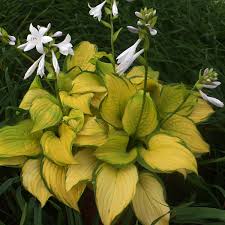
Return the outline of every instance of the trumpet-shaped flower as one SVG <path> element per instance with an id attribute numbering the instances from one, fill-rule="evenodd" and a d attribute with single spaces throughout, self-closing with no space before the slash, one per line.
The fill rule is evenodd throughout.
<path id="1" fill-rule="evenodd" d="M 104 2 L 103 2 L 95 7 L 91 7 L 89 3 L 88 6 L 90 9 L 89 14 L 95 18 L 97 18 L 99 22 L 100 20 L 101 22 L 102 14 L 102 9 L 104 6 L 106 2 L 105 0 Z"/>
<path id="2" fill-rule="evenodd" d="M 44 54 L 40 56 L 32 65 L 27 71 L 24 77 L 24 79 L 26 79 L 32 75 L 36 69 L 37 68 L 38 68 L 37 71 L 37 75 L 41 76 L 42 78 L 45 74 L 44 70 L 45 64 L 45 54 Z"/>
<path id="3" fill-rule="evenodd" d="M 64 34 L 60 31 L 58 31 L 54 33 L 52 37 L 60 37 Z"/>
<path id="4" fill-rule="evenodd" d="M 55 71 L 57 75 L 58 75 L 60 71 L 60 67 L 59 66 L 58 61 L 53 50 L 52 51 L 52 63 Z"/>
<path id="5" fill-rule="evenodd" d="M 221 108 L 224 107 L 224 103 L 216 98 L 212 97 L 211 97 L 207 95 L 203 92 L 200 90 L 199 91 L 201 95 L 204 100 L 209 102 L 214 105 Z"/>
<path id="6" fill-rule="evenodd" d="M 69 42 L 71 42 L 71 37 L 68 33 L 66 37 L 67 38 L 63 39 L 65 40 L 57 44 L 54 44 L 54 46 L 58 47 L 61 54 L 62 54 L 66 56 L 70 54 L 71 55 L 72 55 L 74 54 L 73 49 L 73 45 Z"/>
<path id="7" fill-rule="evenodd" d="M 157 35 L 157 30 L 152 28 L 150 24 L 145 25 L 147 26 L 151 35 L 153 36 Z"/>
<path id="8" fill-rule="evenodd" d="M 31 33 L 27 37 L 27 43 L 23 44 L 17 47 L 24 50 L 25 52 L 31 50 L 36 47 L 36 50 L 41 54 L 45 53 L 44 52 L 44 49 L 43 44 L 46 44 L 52 41 L 53 40 L 52 37 L 44 35 L 49 31 L 51 25 L 50 24 L 46 27 L 44 27 L 38 26 L 38 29 L 32 26 L 34 25 L 30 24 L 30 28 L 29 29 Z"/>
<path id="9" fill-rule="evenodd" d="M 112 8 L 112 13 L 114 17 L 118 16 L 118 9 L 116 0 L 114 0 Z"/>
<path id="10" fill-rule="evenodd" d="M 132 64 L 144 51 L 144 49 L 139 50 L 141 51 L 136 52 L 136 50 L 138 46 L 142 40 L 140 39 L 138 39 L 135 44 L 130 47 L 119 55 L 117 58 L 117 62 L 119 65 L 117 67 L 117 72 L 118 74 L 122 74 L 127 71 Z"/>
<path id="11" fill-rule="evenodd" d="M 14 36 L 9 35 L 8 37 L 9 39 L 9 45 L 15 45 L 16 39 Z"/>
<path id="12" fill-rule="evenodd" d="M 138 28 L 131 26 L 127 26 L 127 29 L 132 33 L 138 33 L 139 32 Z"/>

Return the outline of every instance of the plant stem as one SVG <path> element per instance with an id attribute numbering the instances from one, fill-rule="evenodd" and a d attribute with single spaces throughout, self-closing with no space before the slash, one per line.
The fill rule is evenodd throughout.
<path id="1" fill-rule="evenodd" d="M 59 93 L 59 90 L 57 82 L 58 78 L 57 74 L 54 72 L 56 78 L 55 85 L 55 92 L 58 102 L 59 100 L 59 105 L 64 115 L 65 111 L 61 100 Z"/>
<path id="2" fill-rule="evenodd" d="M 21 50 L 15 46 L 14 46 L 17 52 L 24 57 L 24 58 L 33 63 L 36 61 L 34 60 L 26 54 Z"/>
<path id="3" fill-rule="evenodd" d="M 144 53 L 145 63 L 145 70 L 144 85 L 144 89 L 143 98 L 141 110 L 137 125 L 133 140 L 135 140 L 137 131 L 139 127 L 144 111 L 144 109 L 146 101 L 147 87 L 148 71 L 148 50 L 145 49 Z"/>
<path id="4" fill-rule="evenodd" d="M 113 37 L 114 35 L 114 25 L 113 20 L 113 16 L 111 13 L 110 18 L 111 32 L 111 49 L 112 53 L 113 61 L 112 60 L 114 71 L 115 69 L 115 50 Z"/>

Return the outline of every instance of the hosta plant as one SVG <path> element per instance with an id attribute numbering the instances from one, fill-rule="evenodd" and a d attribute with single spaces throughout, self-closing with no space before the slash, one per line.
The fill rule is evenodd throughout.
<path id="1" fill-rule="evenodd" d="M 149 40 L 158 32 L 153 28 L 156 22 L 155 10 L 146 8 L 135 14 L 139 19 L 137 28 L 129 26 L 128 29 L 140 36 L 135 44 L 118 56 L 116 64 L 114 56 L 114 43 L 119 32 L 114 33 L 112 25 L 118 13 L 115 9 L 115 1 L 108 1 L 101 5 L 110 15 L 111 23 L 102 22 L 112 30 L 112 54 L 98 51 L 95 45 L 85 41 L 80 43 L 72 50 L 71 38 L 68 34 L 65 40 L 57 44 L 55 39 L 61 36 L 62 32 L 50 33 L 50 27 L 35 27 L 31 24 L 27 42 L 18 47 L 25 52 L 35 48 L 41 55 L 37 61 L 32 61 L 32 65 L 26 73 L 25 78 L 30 77 L 37 67 L 37 74 L 44 78 L 36 76 L 18 108 L 29 112 L 27 118 L 12 126 L 7 125 L 0 129 L 0 165 L 5 166 L 18 166 L 21 170 L 23 187 L 39 200 L 43 208 L 49 198 L 54 198 L 79 212 L 78 202 L 86 188 L 92 189 L 101 220 L 104 225 L 111 225 L 130 203 L 137 218 L 143 225 L 148 225 L 157 220 L 159 225 L 168 225 L 170 218 L 170 208 L 166 201 L 166 191 L 160 174 L 179 172 L 185 177 L 190 173 L 198 173 L 196 158 L 209 152 L 209 146 L 203 139 L 195 125 L 205 120 L 214 112 L 208 101 L 222 108 L 223 103 L 218 100 L 208 96 L 202 92 L 202 88 L 214 88 L 220 84 L 217 80 L 217 74 L 210 68 L 200 72 L 198 80 L 192 89 L 182 84 L 165 84 L 159 80 L 159 73 L 152 70 L 148 63 Z M 61 71 L 58 61 L 60 55 L 68 56 Z M 140 65 L 131 68 L 131 64 L 139 57 Z M 136 48 L 142 44 L 143 48 L 136 53 Z M 91 13 L 97 12 L 91 7 Z M 45 68 L 48 72 L 45 77 Z"/>

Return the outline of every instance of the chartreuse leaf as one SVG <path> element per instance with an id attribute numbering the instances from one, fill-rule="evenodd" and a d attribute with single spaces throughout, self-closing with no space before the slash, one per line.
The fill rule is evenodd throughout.
<path id="1" fill-rule="evenodd" d="M 15 156 L 17 157 L 2 158 L 0 158 L 0 166 L 20 166 L 24 164 L 24 163 L 27 159 L 27 157 L 23 156 Z"/>
<path id="2" fill-rule="evenodd" d="M 107 127 L 105 123 L 101 120 L 96 118 L 97 117 L 87 117 L 86 116 L 84 125 L 83 127 L 79 133 L 77 133 L 77 136 L 74 142 L 76 144 L 80 146 L 99 146 L 105 143 L 107 139 Z"/>
<path id="3" fill-rule="evenodd" d="M 62 91 L 59 93 L 60 95 L 61 100 L 64 105 L 74 109 L 80 109 L 84 114 L 88 114 L 90 115 L 92 114 L 90 109 L 91 99 L 92 99 L 94 95 L 93 93 L 81 94 L 77 94 L 69 95 L 69 93 Z"/>
<path id="4" fill-rule="evenodd" d="M 134 66 L 126 76 L 131 82 L 131 83 L 135 85 L 138 90 L 143 90 L 144 88 L 144 84 L 145 70 L 144 66 Z M 160 88 L 160 84 L 158 82 L 159 73 L 160 72 L 152 70 L 149 66 L 148 70 L 148 74 L 147 85 L 146 90 L 151 93 L 152 92 L 157 90 L 158 92 Z"/>
<path id="5" fill-rule="evenodd" d="M 144 108 L 143 105 L 143 98 L 144 92 L 140 91 L 130 99 L 127 104 L 124 113 L 122 120 L 123 127 L 126 132 L 131 136 L 135 134 L 136 134 L 137 137 L 143 137 L 149 134 L 153 131 L 154 131 L 157 126 L 158 123 L 157 118 L 157 112 L 155 108 L 155 106 L 151 98 L 148 94 L 146 95 L 145 99 Z"/>
<path id="6" fill-rule="evenodd" d="M 95 94 L 91 101 L 91 105 L 95 108 L 99 110 L 100 105 L 103 100 L 107 94 L 106 92 L 101 92 L 103 93 L 95 93 Z"/>
<path id="7" fill-rule="evenodd" d="M 33 132 L 41 130 L 57 125 L 62 119 L 63 114 L 62 113 L 61 108 L 55 103 L 49 99 L 47 98 L 36 98 L 33 102 L 31 107 L 30 110 L 30 114 L 34 124 L 32 131 Z"/>
<path id="8" fill-rule="evenodd" d="M 41 143 L 43 150 L 44 155 L 49 159 L 56 163 L 60 165 L 75 164 L 76 162 L 73 156 L 72 151 L 72 145 L 74 140 L 76 136 L 76 133 L 67 125 L 62 123 L 59 128 L 58 133 L 58 138 L 55 133 L 51 131 L 46 131 L 43 135 L 41 139 Z"/>
<path id="9" fill-rule="evenodd" d="M 39 159 L 31 159 L 27 161 L 26 162 L 22 168 L 22 182 L 24 187 L 33 195 L 40 201 L 42 208 L 46 203 L 47 201 L 52 195 L 48 190 L 45 185 L 43 179 L 42 181 L 41 172 L 41 160 Z"/>
<path id="10" fill-rule="evenodd" d="M 83 149 L 76 153 L 75 157 L 74 157 L 77 163 L 76 165 L 69 165 L 68 168 L 66 176 L 66 190 L 69 191 L 72 187 L 76 185 L 80 182 L 82 181 L 86 181 L 87 182 L 92 180 L 92 175 L 95 168 L 97 164 L 97 160 L 93 153 L 93 150 L 91 149 Z"/>
<path id="11" fill-rule="evenodd" d="M 169 225 L 169 217 L 170 219 L 169 213 L 170 209 L 165 201 L 163 185 L 159 182 L 158 178 L 154 177 L 154 175 L 146 172 L 143 172 L 139 174 L 139 180 L 137 184 L 137 187 L 135 195 L 132 201 L 133 208 L 136 216 L 140 222 L 144 225 L 148 225 L 152 224 L 152 222 L 162 216 L 163 216 L 157 223 L 157 225 Z"/>
<path id="12" fill-rule="evenodd" d="M 197 103 L 194 107 L 192 112 L 189 116 L 190 119 L 195 123 L 199 123 L 204 121 L 208 119 L 210 115 L 214 113 L 214 111 L 212 107 L 205 101 L 203 99 L 199 98 Z"/>
<path id="13" fill-rule="evenodd" d="M 197 99 L 197 97 L 191 94 L 187 99 L 187 97 L 190 93 L 189 94 L 190 90 L 187 90 L 184 85 L 164 85 L 161 92 L 160 96 L 156 100 L 157 107 L 161 117 L 164 118 L 177 111 L 176 113 L 183 116 L 188 116 L 192 111 L 194 106 L 195 106 Z"/>
<path id="14" fill-rule="evenodd" d="M 101 219 L 104 225 L 110 225 L 113 221 L 128 205 L 131 201 L 136 191 L 136 185 L 138 180 L 138 176 L 137 169 L 134 165 L 129 165 L 129 166 L 118 169 L 104 163 L 104 164 L 100 165 L 96 172 L 96 202 Z"/>
<path id="15" fill-rule="evenodd" d="M 75 77 L 76 75 L 82 71 L 95 71 L 95 65 L 94 65 L 89 61 L 94 57 L 97 52 L 97 47 L 89 42 L 85 41 L 82 41 L 74 50 L 74 55 L 67 60 L 67 68 L 68 72 L 70 69 L 71 71 L 69 74 L 69 76 Z"/>
<path id="16" fill-rule="evenodd" d="M 44 90 L 39 88 L 35 88 L 28 90 L 28 91 L 25 95 L 19 107 L 25 110 L 29 110 L 32 105 L 32 104 L 35 99 L 42 98 L 46 98 L 50 100 L 56 104 L 57 104 L 57 102 L 56 100 L 51 94 Z"/>
<path id="17" fill-rule="evenodd" d="M 137 155 L 137 149 L 135 148 L 131 149 L 131 151 L 127 153 L 127 147 L 129 139 L 129 137 L 125 132 L 121 131 L 116 131 L 109 135 L 109 136 L 106 143 L 97 148 L 96 152 L 95 150 L 95 155 L 98 159 L 113 165 L 116 166 L 123 166 L 128 164 L 132 162 L 136 159 Z"/>
<path id="18" fill-rule="evenodd" d="M 82 128 L 84 124 L 84 115 L 82 111 L 78 109 L 72 109 L 69 114 L 68 116 L 64 116 L 63 119 L 63 121 L 73 129 L 76 133 L 80 131 Z"/>
<path id="19" fill-rule="evenodd" d="M 102 62 L 101 60 L 97 60 L 96 63 L 96 70 L 101 73 L 104 74 L 113 74 L 114 72 L 114 68 L 112 63 L 110 63 Z"/>
<path id="20" fill-rule="evenodd" d="M 172 135 L 176 136 L 183 140 L 187 146 L 193 153 L 200 154 L 209 152 L 209 145 L 204 141 L 196 127 L 194 123 L 189 119 L 182 116 L 176 115 L 175 115 L 170 118 L 163 124 L 162 129 L 166 130 L 168 132 Z"/>
<path id="21" fill-rule="evenodd" d="M 133 67 L 127 74 L 126 77 L 131 80 L 131 82 L 135 84 L 139 84 L 143 82 L 144 82 L 145 72 L 145 67 L 143 66 L 137 66 Z M 159 74 L 159 73 L 160 72 L 152 70 L 149 66 L 148 71 L 148 77 L 149 79 L 158 80 Z"/>
<path id="22" fill-rule="evenodd" d="M 33 122 L 30 120 L 24 120 L 13 126 L 6 126 L 0 129 L 0 158 L 14 157 L 19 156 L 36 156 L 40 154 L 41 152 L 40 140 L 42 133 L 43 132 L 39 132 L 31 133 L 31 131 L 33 126 Z"/>
<path id="23" fill-rule="evenodd" d="M 73 86 L 71 91 L 69 92 L 72 94 L 78 94 L 90 92 L 104 92 L 106 91 L 106 87 L 105 89 L 103 81 L 101 78 L 101 77 L 96 74 L 88 72 L 84 72 L 80 74 L 73 80 L 72 84 Z"/>
<path id="24" fill-rule="evenodd" d="M 110 124 L 117 128 L 122 128 L 122 118 L 124 111 L 126 105 L 130 97 L 132 97 L 136 92 L 136 90 L 134 86 L 126 79 L 112 75 L 106 75 L 105 78 L 105 82 L 108 92 L 108 94 L 103 101 L 100 108 L 100 111 L 102 118 Z"/>
<path id="25" fill-rule="evenodd" d="M 181 144 L 181 140 L 177 137 L 173 137 L 163 133 L 159 133 L 151 137 L 148 143 L 148 149 L 140 148 L 140 159 L 141 157 L 140 163 L 148 169 L 153 169 L 159 171 L 168 173 L 176 171 L 183 169 L 197 173 L 197 165 L 196 160 L 194 156 L 185 146 Z"/>
<path id="26" fill-rule="evenodd" d="M 86 186 L 85 183 L 82 182 L 73 187 L 70 191 L 66 191 L 66 168 L 64 167 L 59 166 L 50 161 L 46 158 L 44 158 L 42 164 L 42 176 L 44 179 L 46 184 L 51 191 L 58 200 L 62 202 L 66 205 L 78 211 L 79 211 L 78 205 L 77 204 Z"/>

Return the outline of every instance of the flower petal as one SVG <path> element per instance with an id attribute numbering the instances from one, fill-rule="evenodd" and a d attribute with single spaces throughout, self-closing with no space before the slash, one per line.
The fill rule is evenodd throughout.
<path id="1" fill-rule="evenodd" d="M 54 39 L 52 37 L 48 36 L 44 36 L 41 38 L 41 42 L 45 44 L 50 42 Z"/>
<path id="2" fill-rule="evenodd" d="M 35 49 L 35 44 L 31 42 L 28 42 L 25 48 L 24 47 L 24 52 L 26 52 L 32 50 L 34 47 Z"/>
<path id="3" fill-rule="evenodd" d="M 24 77 L 24 79 L 26 79 L 31 76 L 37 67 L 40 61 L 42 56 L 37 60 L 32 64 L 32 65 L 27 71 Z"/>
<path id="4" fill-rule="evenodd" d="M 40 42 L 36 44 L 36 50 L 41 54 L 45 53 L 44 52 L 44 48 L 42 43 Z"/>
<path id="5" fill-rule="evenodd" d="M 41 57 L 41 59 L 39 63 L 37 71 L 37 75 L 40 75 L 42 78 L 45 74 L 45 70 L 44 72 L 45 66 L 45 55 L 44 53 Z"/>
<path id="6" fill-rule="evenodd" d="M 52 61 L 54 69 L 57 75 L 58 75 L 60 71 L 60 67 L 59 66 L 58 61 L 53 50 L 52 51 Z"/>

